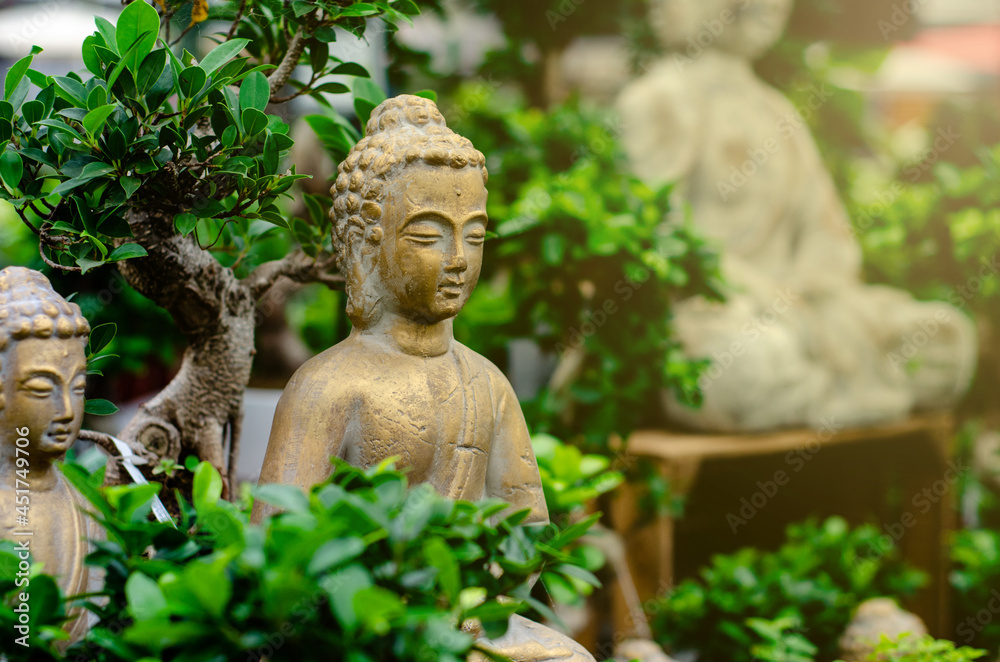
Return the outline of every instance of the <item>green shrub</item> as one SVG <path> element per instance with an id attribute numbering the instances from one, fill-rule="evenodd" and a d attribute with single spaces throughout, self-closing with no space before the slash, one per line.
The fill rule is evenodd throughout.
<path id="1" fill-rule="evenodd" d="M 970 662 L 981 658 L 986 655 L 986 651 L 973 649 L 968 647 L 956 648 L 954 643 L 946 640 L 936 640 L 928 634 L 920 637 L 910 635 L 903 635 L 894 641 L 884 637 L 867 659 L 868 662 Z"/>
<path id="2" fill-rule="evenodd" d="M 285 509 L 259 526 L 248 524 L 246 510 L 219 499 L 222 485 L 219 475 L 204 462 L 195 471 L 194 506 L 184 504 L 181 526 L 147 522 L 152 497 L 160 485 L 101 488 L 103 470 L 91 475 L 81 465 L 65 464 L 65 475 L 89 499 L 109 536 L 87 560 L 106 571 L 105 602 L 87 601 L 87 608 L 100 618 L 85 640 L 70 647 L 64 658 L 99 661 L 180 660 L 187 662 L 264 659 L 280 649 L 279 659 L 317 659 L 362 662 L 378 660 L 463 660 L 476 644 L 457 624 L 478 617 L 491 637 L 504 631 L 509 614 L 533 608 L 549 610 L 528 595 L 533 573 L 595 580 L 562 550 L 588 530 L 592 518 L 566 528 L 520 526 L 527 512 L 507 513 L 503 501 L 473 503 L 443 499 L 427 484 L 408 489 L 404 474 L 383 466 L 363 471 L 338 461 L 331 479 L 305 493 L 295 487 L 268 485 L 258 489 L 258 497 Z M 33 630 L 32 649 L 23 649 L 4 636 L 0 648 L 11 660 L 64 659 L 47 645 L 54 632 L 40 626 Z M 31 578 L 33 614 L 47 618 L 40 599 L 59 605 L 49 579 Z M 15 590 L 10 552 L 0 551 L 0 594 L 8 607 Z M 14 612 L 0 608 L 0 627 L 12 633 Z"/>
<path id="3" fill-rule="evenodd" d="M 611 491 L 620 485 L 624 479 L 621 473 L 609 470 L 611 460 L 601 455 L 585 455 L 578 449 L 546 434 L 534 434 L 532 440 L 550 518 L 557 526 L 567 527 L 586 517 L 586 510 L 600 495 Z M 542 583 L 554 601 L 563 604 L 578 605 L 593 591 L 593 584 L 585 578 L 547 573 L 542 576 Z M 579 540 L 566 550 L 580 566 L 592 573 L 601 569 L 606 563 L 605 555 L 596 547 Z"/>
<path id="4" fill-rule="evenodd" d="M 956 631 L 960 642 L 979 646 L 995 651 L 1000 650 L 1000 614 L 990 610 L 989 605 L 999 603 L 1000 591 L 1000 532 L 985 530 L 968 530 L 957 533 L 952 549 L 952 557 L 955 567 L 950 580 L 958 595 L 959 623 Z M 985 624 L 976 617 L 984 610 L 990 614 L 990 620 Z"/>
<path id="5" fill-rule="evenodd" d="M 759 621 L 750 626 L 747 619 L 786 620 L 783 625 L 802 624 L 803 634 L 821 655 L 835 655 L 837 641 L 858 605 L 872 597 L 909 595 L 925 581 L 922 574 L 906 568 L 899 560 L 895 549 L 872 561 L 866 555 L 879 541 L 880 533 L 876 527 L 867 525 L 851 530 L 843 519 L 834 517 L 821 524 L 812 521 L 790 526 L 787 532 L 787 542 L 776 552 L 743 549 L 731 555 L 717 555 L 697 580 L 684 580 L 663 601 L 654 628 L 660 642 L 676 650 L 697 649 L 703 662 L 751 662 L 753 646 L 766 646 L 778 637 L 763 637 Z"/>

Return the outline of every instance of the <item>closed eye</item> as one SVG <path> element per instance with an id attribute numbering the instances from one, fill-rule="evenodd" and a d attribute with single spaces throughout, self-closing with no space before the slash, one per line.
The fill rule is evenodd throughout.
<path id="1" fill-rule="evenodd" d="M 466 236 L 466 241 L 474 245 L 481 245 L 484 243 L 486 235 L 485 230 L 480 231 L 475 231 Z"/>
<path id="2" fill-rule="evenodd" d="M 27 391 L 32 397 L 48 397 L 53 391 L 53 386 L 51 382 L 45 379 L 37 378 L 32 378 L 22 384 L 22 390 Z"/>

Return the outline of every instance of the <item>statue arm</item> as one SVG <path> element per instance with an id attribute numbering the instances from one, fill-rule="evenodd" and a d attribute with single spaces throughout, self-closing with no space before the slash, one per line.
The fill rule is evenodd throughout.
<path id="1" fill-rule="evenodd" d="M 328 479 L 331 473 L 331 456 L 344 457 L 347 416 L 332 415 L 343 408 L 332 406 L 334 402 L 322 387 L 310 388 L 308 379 L 293 378 L 280 398 L 273 421 L 261 474 L 258 484 L 279 483 L 295 485 L 305 490 Z M 275 514 L 279 509 L 261 502 L 255 502 L 251 521 L 260 523 L 264 516 Z"/>
<path id="2" fill-rule="evenodd" d="M 634 175 L 650 184 L 659 185 L 684 179 L 690 172 L 695 162 L 700 141 L 698 135 L 700 124 L 696 103 L 692 103 L 690 90 L 685 93 L 683 78 L 676 72 L 667 70 L 656 70 L 625 88 L 616 103 L 622 124 L 622 143 Z"/>
<path id="3" fill-rule="evenodd" d="M 519 404 L 509 384 L 500 374 L 499 379 L 503 381 L 501 393 L 496 410 L 496 421 L 487 470 L 486 485 L 486 497 L 505 499 L 515 510 L 528 509 L 532 512 L 524 523 L 541 524 L 548 522 L 548 513 L 537 465 L 526 424 Z"/>

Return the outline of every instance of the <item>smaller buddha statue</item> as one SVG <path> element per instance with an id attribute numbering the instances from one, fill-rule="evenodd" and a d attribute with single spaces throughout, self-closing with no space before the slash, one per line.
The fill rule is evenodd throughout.
<path id="1" fill-rule="evenodd" d="M 333 456 L 365 468 L 394 457 L 413 483 L 428 482 L 447 498 L 476 501 L 488 497 L 504 499 L 514 508 L 531 510 L 527 523 L 547 523 L 548 513 L 526 424 L 511 385 L 495 365 L 453 339 L 452 321 L 468 300 L 480 275 L 487 222 L 485 157 L 466 139 L 450 131 L 433 101 L 406 95 L 388 100 L 373 111 L 366 133 L 341 165 L 333 190 L 334 246 L 341 272 L 346 276 L 347 311 L 354 327 L 349 338 L 306 362 L 291 379 L 278 403 L 260 480 L 309 487 L 330 477 Z M 579 644 L 544 626 L 514 615 L 506 636 L 483 645 L 516 661 L 594 660 Z M 258 501 L 253 518 L 259 521 L 270 509 Z"/>
<path id="2" fill-rule="evenodd" d="M 43 564 L 43 572 L 55 576 L 64 595 L 71 596 L 91 591 L 96 573 L 83 564 L 89 549 L 88 540 L 98 535 L 97 525 L 82 512 L 86 502 L 54 466 L 77 439 L 83 419 L 87 368 L 85 347 L 91 328 L 78 307 L 60 296 L 41 273 L 22 267 L 9 267 L 0 271 L 0 450 L 0 537 L 25 547 L 35 562 Z M 73 641 L 86 632 L 86 618 L 79 617 L 66 624 Z"/>

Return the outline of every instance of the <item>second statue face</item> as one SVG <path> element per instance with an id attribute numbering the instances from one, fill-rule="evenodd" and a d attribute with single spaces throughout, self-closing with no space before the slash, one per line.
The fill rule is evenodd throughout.
<path id="1" fill-rule="evenodd" d="M 477 283 L 481 270 L 487 221 L 486 206 L 487 194 L 481 169 L 474 167 L 456 168 L 412 163 L 391 181 L 382 221 L 384 235 L 379 263 L 381 280 L 390 300 L 385 302 L 389 310 L 414 321 L 431 324 L 453 317 L 461 311 Z"/>
<path id="2" fill-rule="evenodd" d="M 83 340 L 77 337 L 67 338 L 44 338 L 29 337 L 11 342 L 3 355 L 4 418 L 12 427 L 27 428 L 30 452 L 53 456 L 61 455 L 75 442 L 81 426 L 84 412 L 84 392 L 86 384 L 86 360 Z"/>

